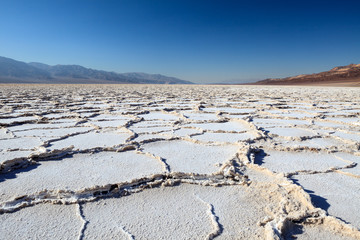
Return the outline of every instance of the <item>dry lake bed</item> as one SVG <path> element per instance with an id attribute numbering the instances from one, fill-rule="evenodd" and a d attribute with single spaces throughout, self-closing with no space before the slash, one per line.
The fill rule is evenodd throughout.
<path id="1" fill-rule="evenodd" d="M 0 239 L 360 239 L 360 88 L 306 87 L 129 85 L 0 85 Z"/>

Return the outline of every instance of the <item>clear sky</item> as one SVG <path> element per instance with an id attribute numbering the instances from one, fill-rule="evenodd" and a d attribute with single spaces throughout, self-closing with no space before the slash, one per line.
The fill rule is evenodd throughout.
<path id="1" fill-rule="evenodd" d="M 323 1 L 293 0 L 281 1 L 271 0 L 263 1 L 249 0 L 245 1 L 217 0 L 82 0 L 0 0 L 0 56 L 7 57 L 26 62 L 34 61 L 52 65 L 59 64 L 76 64 L 96 69 L 119 72 L 138 72 L 157 73 L 172 76 L 199 83 L 208 83 L 228 81 L 246 82 L 271 77 L 283 77 L 305 73 L 312 73 L 327 70 L 335 66 L 360 63 L 360 0 Z"/>

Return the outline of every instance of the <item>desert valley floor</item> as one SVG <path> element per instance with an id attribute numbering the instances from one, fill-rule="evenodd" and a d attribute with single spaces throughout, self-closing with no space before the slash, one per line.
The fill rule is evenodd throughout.
<path id="1" fill-rule="evenodd" d="M 307 87 L 159 85 L 0 85 L 0 239 L 360 239 L 360 88 Z"/>

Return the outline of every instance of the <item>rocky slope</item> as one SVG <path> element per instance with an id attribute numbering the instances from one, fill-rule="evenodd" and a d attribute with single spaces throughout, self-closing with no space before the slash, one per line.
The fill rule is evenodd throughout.
<path id="1" fill-rule="evenodd" d="M 328 71 L 312 74 L 305 74 L 292 77 L 272 79 L 267 79 L 259 81 L 254 84 L 267 85 L 307 85 L 340 84 L 344 84 L 360 85 L 360 64 L 349 64 L 351 65 L 335 67 Z"/>

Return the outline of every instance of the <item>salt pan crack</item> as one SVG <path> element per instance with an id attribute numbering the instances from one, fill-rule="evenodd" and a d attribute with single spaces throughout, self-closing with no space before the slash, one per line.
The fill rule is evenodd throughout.
<path id="1" fill-rule="evenodd" d="M 0 235 L 15 239 L 34 237 L 38 238 L 97 239 L 101 238 L 146 239 L 287 239 L 295 237 L 299 239 L 360 239 L 360 231 L 357 196 L 360 176 L 360 140 L 359 136 L 360 94 L 357 88 L 347 88 L 219 86 L 119 85 L 1 85 L 0 93 Z"/>

